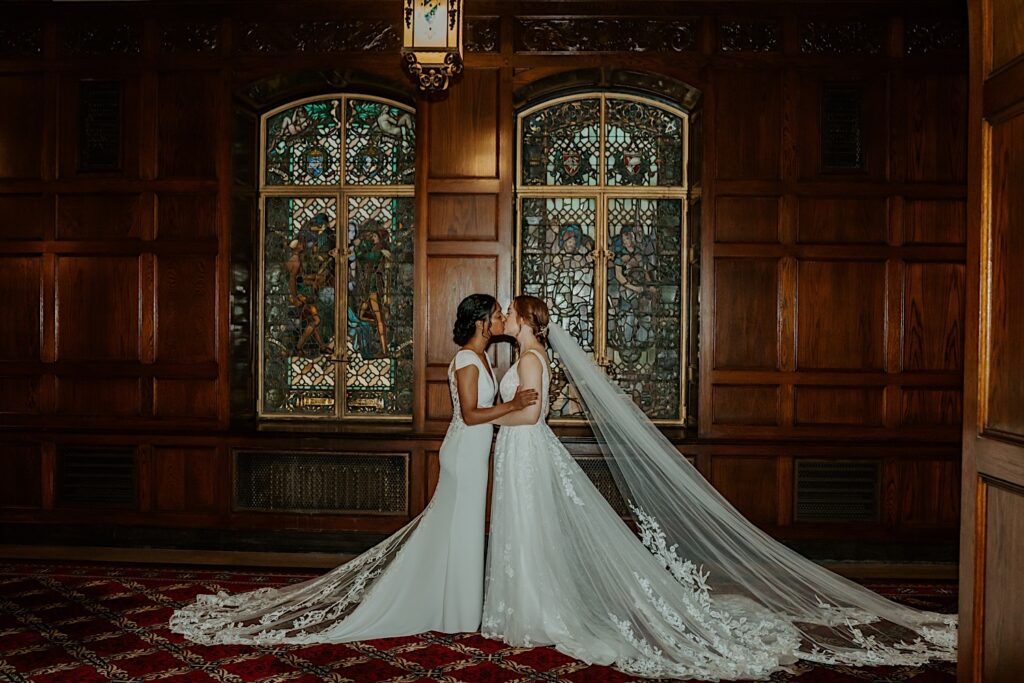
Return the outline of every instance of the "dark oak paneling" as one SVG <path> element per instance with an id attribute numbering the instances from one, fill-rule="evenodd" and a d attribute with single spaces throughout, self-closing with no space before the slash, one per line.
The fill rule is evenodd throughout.
<path id="1" fill-rule="evenodd" d="M 215 264 L 213 257 L 191 256 L 171 257 L 163 256 L 157 262 L 157 359 L 162 360 L 172 360 L 188 362 L 214 361 L 216 353 L 214 345 L 216 335 Z"/>
<path id="2" fill-rule="evenodd" d="M 429 207 L 428 235 L 431 240 L 470 240 L 493 241 L 498 240 L 498 196 L 491 194 L 435 194 L 430 194 Z"/>
<path id="3" fill-rule="evenodd" d="M 962 371 L 963 365 L 965 273 L 963 264 L 937 263 L 909 263 L 906 267 L 904 317 L 905 321 L 904 344 L 904 370 Z"/>
<path id="4" fill-rule="evenodd" d="M 207 513 L 218 511 L 221 501 L 220 492 L 224 486 L 221 475 L 222 471 L 216 448 L 156 447 L 153 451 L 153 503 L 155 509 L 162 512 Z"/>
<path id="5" fill-rule="evenodd" d="M 165 419 L 190 418 L 213 419 L 217 417 L 218 386 L 216 380 L 157 379 L 154 384 L 155 417 Z"/>
<path id="6" fill-rule="evenodd" d="M 61 257 L 57 262 L 57 339 L 60 360 L 137 359 L 139 352 L 139 267 L 137 258 L 121 257 Z"/>
<path id="7" fill-rule="evenodd" d="M 40 407 L 39 403 L 40 379 L 34 376 L 9 376 L 0 378 L 0 414 L 24 415 L 35 414 L 39 412 Z"/>
<path id="8" fill-rule="evenodd" d="M 867 243 L 884 244 L 888 238 L 888 214 L 885 199 L 800 198 L 799 205 L 797 240 L 802 243 Z"/>
<path id="9" fill-rule="evenodd" d="M 908 244 L 963 244 L 966 236 L 966 202 L 962 200 L 906 200 L 904 205 L 905 229 L 904 241 Z"/>
<path id="10" fill-rule="evenodd" d="M 157 198 L 157 211 L 156 238 L 162 240 L 205 240 L 215 238 L 217 233 L 217 199 L 216 195 L 160 194 Z"/>
<path id="11" fill-rule="evenodd" d="M 883 389 L 879 387 L 795 386 L 794 391 L 794 422 L 798 425 L 842 425 L 881 426 L 883 413 Z"/>
<path id="12" fill-rule="evenodd" d="M 0 108 L 0 153 L 0 178 L 38 178 L 42 175 L 43 141 L 45 118 L 41 113 L 45 111 L 45 99 L 44 78 L 35 74 L 0 75 L 0 102 L 5 103 Z"/>
<path id="13" fill-rule="evenodd" d="M 778 357 L 777 314 L 778 304 L 778 269 L 776 260 L 762 259 L 718 259 L 715 263 L 715 335 L 714 358 L 716 368 L 756 368 L 775 369 Z"/>
<path id="14" fill-rule="evenodd" d="M 885 267 L 883 263 L 861 262 L 801 261 L 798 267 L 799 288 L 797 364 L 800 369 L 882 369 L 884 365 Z"/>
<path id="15" fill-rule="evenodd" d="M 192 71 L 161 74 L 159 81 L 158 132 L 159 177 L 211 178 L 216 176 L 217 130 L 216 122 L 221 92 L 219 75 Z"/>
<path id="16" fill-rule="evenodd" d="M 962 392 L 957 389 L 944 389 L 908 387 L 904 387 L 901 392 L 901 421 L 903 425 L 912 426 L 947 426 L 954 427 L 959 425 L 962 418 L 963 410 Z"/>
<path id="17" fill-rule="evenodd" d="M 909 116 L 907 144 L 908 163 L 907 170 L 908 180 L 921 181 L 963 183 L 966 177 L 967 78 L 964 74 L 947 75 L 927 75 L 919 77 L 908 77 L 906 84 Z"/>
<path id="18" fill-rule="evenodd" d="M 4 507 L 19 508 L 39 508 L 42 503 L 42 459 L 39 445 L 20 445 L 0 444 L 0 498 Z"/>
<path id="19" fill-rule="evenodd" d="M 712 409 L 714 423 L 722 425 L 776 425 L 778 421 L 779 391 L 777 386 L 757 386 L 745 385 L 739 386 L 717 385 L 713 389 Z"/>
<path id="20" fill-rule="evenodd" d="M 774 458 L 724 456 L 713 458 L 711 480 L 715 487 L 742 513 L 755 524 L 764 525 L 773 525 L 777 521 L 779 505 L 778 476 L 778 460 Z"/>
<path id="21" fill-rule="evenodd" d="M 0 300 L 4 309 L 4 320 L 3 331 L 0 335 L 0 360 L 27 360 L 38 359 L 40 354 L 40 336 L 41 258 L 34 256 L 1 256 L 0 261 Z"/>
<path id="22" fill-rule="evenodd" d="M 776 70 L 721 70 L 714 73 L 717 97 L 715 107 L 718 155 L 716 159 L 717 177 L 725 179 L 776 179 L 780 175 L 782 102 L 781 76 Z"/>
<path id="23" fill-rule="evenodd" d="M 428 300 L 426 304 L 429 312 L 426 337 L 427 363 L 447 365 L 457 349 L 452 339 L 452 328 L 458 304 L 466 295 L 477 292 L 494 294 L 497 290 L 497 258 L 490 256 L 471 257 L 470 256 L 434 256 L 427 260 Z"/>
<path id="24" fill-rule="evenodd" d="M 141 237 L 141 199 L 139 195 L 127 194 L 113 194 L 93 195 L 63 195 L 58 197 L 56 235 L 59 240 L 98 240 Z"/>
<path id="25" fill-rule="evenodd" d="M 434 178 L 480 177 L 489 178 L 497 176 L 498 136 L 497 112 L 499 72 L 493 69 L 467 69 L 458 87 L 450 89 L 447 98 L 431 107 L 429 135 L 431 139 L 430 176 Z"/>
<path id="26" fill-rule="evenodd" d="M 715 238 L 718 243 L 773 243 L 779 240 L 779 201 L 777 197 L 718 196 L 716 200 Z"/>
<path id="27" fill-rule="evenodd" d="M 0 195 L 0 240 L 38 240 L 44 238 L 53 222 L 53 214 L 52 201 L 41 195 Z"/>
<path id="28" fill-rule="evenodd" d="M 129 417 L 141 415 L 141 380 L 137 378 L 97 379 L 88 378 L 59 377 L 57 384 L 57 408 L 60 413 L 70 415 Z"/>

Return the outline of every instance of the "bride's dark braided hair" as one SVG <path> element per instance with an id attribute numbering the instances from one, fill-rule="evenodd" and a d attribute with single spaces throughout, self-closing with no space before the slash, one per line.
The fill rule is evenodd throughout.
<path id="1" fill-rule="evenodd" d="M 485 329 L 489 329 L 489 320 L 498 302 L 493 296 L 486 294 L 473 294 L 464 298 L 458 306 L 456 320 L 453 326 L 453 340 L 457 345 L 462 346 L 469 342 L 476 333 L 475 322 L 480 321 L 485 322 Z"/>

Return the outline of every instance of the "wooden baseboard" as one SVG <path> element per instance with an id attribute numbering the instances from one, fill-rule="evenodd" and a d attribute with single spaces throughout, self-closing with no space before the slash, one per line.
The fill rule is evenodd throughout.
<path id="1" fill-rule="evenodd" d="M 57 546 L 0 545 L 0 558 L 6 559 L 87 562 L 109 562 L 139 564 L 165 564 L 318 569 L 331 569 L 355 557 L 349 554 L 229 551 Z M 824 564 L 826 568 L 850 579 L 893 580 L 957 580 L 959 567 L 953 563 L 899 563 L 849 562 Z"/>

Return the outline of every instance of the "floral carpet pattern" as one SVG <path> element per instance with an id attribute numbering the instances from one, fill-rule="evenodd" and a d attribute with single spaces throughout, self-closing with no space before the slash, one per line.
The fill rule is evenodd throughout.
<path id="1" fill-rule="evenodd" d="M 135 565 L 0 561 L 0 681 L 23 683 L 157 682 L 161 683 L 240 682 L 277 683 L 353 682 L 410 683 L 416 681 L 469 682 L 546 681 L 625 683 L 636 679 L 606 667 L 588 666 L 548 648 L 515 648 L 472 634 L 434 634 L 334 645 L 279 647 L 199 646 L 169 632 L 166 624 L 173 609 L 202 593 L 249 591 L 260 587 L 286 585 L 312 577 L 316 573 L 253 569 L 247 570 Z M 955 680 L 955 665 L 943 663 L 921 668 L 903 667 L 854 668 L 817 666 L 801 662 L 788 672 L 779 672 L 770 680 L 830 683 L 876 682 L 951 683 Z M 871 589 L 912 606 L 947 612 L 956 610 L 956 589 L 953 583 L 916 583 L 869 582 Z"/>

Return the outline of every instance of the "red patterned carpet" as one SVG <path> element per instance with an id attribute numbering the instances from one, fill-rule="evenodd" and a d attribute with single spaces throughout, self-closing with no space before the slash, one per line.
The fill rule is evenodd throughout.
<path id="1" fill-rule="evenodd" d="M 235 592 L 292 583 L 314 575 L 308 572 L 248 571 L 97 564 L 93 565 L 0 561 L 0 681 L 91 683 L 97 681 L 180 683 L 210 681 L 233 683 L 252 681 L 268 683 L 333 681 L 410 683 L 414 681 L 532 681 L 615 682 L 636 680 L 606 667 L 589 667 L 548 648 L 520 649 L 482 638 L 479 634 L 438 634 L 337 645 L 276 648 L 195 645 L 168 631 L 166 623 L 172 609 L 199 594 L 223 590 Z M 925 668 L 873 668 L 820 667 L 801 664 L 796 672 L 775 675 L 771 680 L 834 683 L 874 681 L 928 683 L 955 682 L 955 665 L 941 664 Z M 949 584 L 872 583 L 871 588 L 909 604 L 947 612 L 956 609 L 955 587 Z"/>

